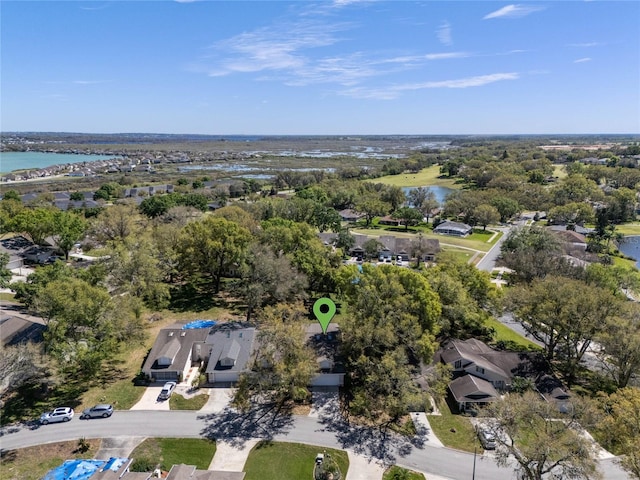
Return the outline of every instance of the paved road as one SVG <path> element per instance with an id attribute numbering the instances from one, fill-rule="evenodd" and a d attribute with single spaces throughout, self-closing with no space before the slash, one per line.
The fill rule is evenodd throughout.
<path id="1" fill-rule="evenodd" d="M 333 448 L 348 449 L 384 464 L 396 464 L 427 473 L 433 473 L 443 478 L 461 480 L 470 478 L 473 466 L 473 455 L 445 448 L 432 447 L 422 438 L 407 439 L 366 428 L 350 426 L 343 421 L 328 417 L 284 416 L 273 417 L 269 412 L 255 412 L 250 416 L 242 416 L 229 410 L 219 413 L 206 413 L 187 411 L 118 411 L 109 419 L 80 420 L 75 417 L 71 422 L 44 426 L 3 427 L 0 431 L 0 447 L 3 451 L 46 443 L 84 438 L 103 438 L 133 435 L 140 437 L 204 437 L 216 439 L 240 446 L 256 438 L 261 438 L 302 443 Z M 476 480 L 516 479 L 512 470 L 497 467 L 492 459 L 479 456 L 476 465 Z M 603 460 L 601 464 L 606 480 L 628 480 L 627 476 L 610 460 Z"/>
<path id="2" fill-rule="evenodd" d="M 510 230 L 510 228 L 499 228 L 495 230 L 498 230 L 504 233 L 495 243 L 492 247 L 482 258 L 478 263 L 477 266 L 478 269 L 484 271 L 491 272 L 493 268 L 495 268 L 497 260 L 500 254 L 501 245 L 504 241 Z"/>

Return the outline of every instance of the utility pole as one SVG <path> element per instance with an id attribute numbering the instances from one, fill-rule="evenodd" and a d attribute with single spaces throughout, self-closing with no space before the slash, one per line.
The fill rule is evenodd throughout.
<path id="1" fill-rule="evenodd" d="M 474 446 L 474 454 L 473 467 L 472 480 L 475 480 L 476 461 L 477 446 Z"/>

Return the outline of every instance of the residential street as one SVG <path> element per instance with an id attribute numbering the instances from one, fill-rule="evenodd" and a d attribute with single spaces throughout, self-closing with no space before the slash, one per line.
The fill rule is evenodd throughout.
<path id="1" fill-rule="evenodd" d="M 260 420 L 261 411 L 249 416 L 242 416 L 229 410 L 218 413 L 209 413 L 186 411 L 117 411 L 110 419 L 82 420 L 74 418 L 71 422 L 46 426 L 30 425 L 3 428 L 0 432 L 0 449 L 7 450 L 40 444 L 82 438 L 106 438 L 133 435 L 137 437 L 207 437 L 225 441 L 229 446 L 242 446 L 255 439 L 270 439 L 280 441 L 296 442 L 349 450 L 375 462 L 382 462 L 386 465 L 395 464 L 427 473 L 432 473 L 446 479 L 461 480 L 471 478 L 473 466 L 473 454 L 431 446 L 421 438 L 408 439 L 367 428 L 350 426 L 344 421 L 326 416 L 280 416 L 274 419 L 269 414 Z M 497 467 L 493 461 L 482 456 L 478 456 L 475 476 L 476 480 L 515 479 L 513 472 Z M 609 459 L 600 462 L 606 480 L 625 480 L 629 477 Z"/>

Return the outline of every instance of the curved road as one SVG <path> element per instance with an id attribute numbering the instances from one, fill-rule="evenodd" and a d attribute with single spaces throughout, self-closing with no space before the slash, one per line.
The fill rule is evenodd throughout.
<path id="1" fill-rule="evenodd" d="M 261 418 L 256 414 L 252 419 L 227 410 L 221 413 L 211 414 L 188 411 L 118 411 L 109 419 L 80 420 L 76 417 L 71 422 L 44 426 L 34 425 L 7 426 L 0 429 L 0 449 L 4 451 L 47 443 L 85 438 L 138 437 L 206 437 L 240 445 L 250 438 L 259 438 L 302 443 L 341 449 L 348 448 L 369 458 L 389 464 L 395 464 L 455 480 L 471 479 L 473 467 L 473 454 L 431 446 L 418 439 L 405 439 L 395 435 L 381 433 L 377 430 L 352 426 L 334 417 L 316 418 L 304 416 L 280 416 L 273 421 L 267 416 Z M 498 468 L 491 457 L 478 455 L 475 476 L 476 480 L 516 479 L 514 472 L 508 469 Z M 627 475 L 611 460 L 600 462 L 606 480 L 628 480 Z"/>

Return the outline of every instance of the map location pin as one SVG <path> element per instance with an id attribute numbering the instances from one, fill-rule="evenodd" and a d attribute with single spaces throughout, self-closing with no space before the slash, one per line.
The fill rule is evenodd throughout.
<path id="1" fill-rule="evenodd" d="M 329 298 L 324 297 L 319 299 L 314 303 L 313 307 L 313 311 L 315 316 L 320 324 L 323 332 L 325 335 L 329 324 L 334 316 L 336 312 L 336 306 L 334 302 Z"/>

